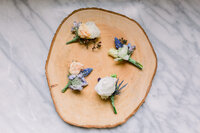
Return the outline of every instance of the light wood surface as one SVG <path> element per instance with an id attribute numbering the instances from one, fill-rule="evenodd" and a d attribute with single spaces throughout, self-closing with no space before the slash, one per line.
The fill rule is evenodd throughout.
<path id="1" fill-rule="evenodd" d="M 80 9 L 73 12 L 66 18 L 63 21 L 60 25 L 53 39 L 46 64 L 46 74 L 49 87 L 56 110 L 62 119 L 68 123 L 77 126 L 89 128 L 103 128 L 114 127 L 123 123 L 135 113 L 145 100 L 151 86 L 153 78 L 155 74 L 157 66 L 157 62 L 156 55 L 149 40 L 141 27 L 133 20 L 125 16 L 106 10 L 94 8 L 89 8 L 85 9 Z M 85 46 L 78 43 L 74 43 L 66 46 L 66 42 L 70 40 L 73 36 L 70 31 L 74 20 L 80 22 L 94 21 L 101 31 L 101 36 L 102 48 L 94 51 L 91 50 L 91 45 L 88 50 Z M 129 83 L 127 87 L 123 89 L 121 95 L 115 97 L 115 104 L 118 114 L 114 114 L 110 101 L 102 100 L 97 94 L 94 89 L 95 86 L 99 77 L 104 77 L 112 74 L 117 74 L 120 80 L 125 80 L 125 83 Z M 94 69 L 93 72 L 85 79 L 88 81 L 89 85 L 83 89 L 80 93 L 75 92 L 69 89 L 64 93 L 61 93 L 61 91 L 68 81 L 67 76 L 70 63 L 74 60 L 81 62 L 85 68 L 90 67 Z M 108 56 L 108 51 L 110 48 L 114 48 L 114 37 L 122 37 L 128 40 L 129 43 L 137 45 L 132 57 L 143 65 L 143 70 L 140 70 L 134 66 L 128 63 L 118 63 L 114 61 L 112 57 Z"/>

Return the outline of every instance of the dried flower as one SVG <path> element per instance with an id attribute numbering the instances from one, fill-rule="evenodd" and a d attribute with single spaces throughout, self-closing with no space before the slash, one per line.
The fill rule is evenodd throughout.
<path id="1" fill-rule="evenodd" d="M 127 40 L 126 40 L 123 38 L 119 39 L 119 41 L 123 44 L 127 44 Z"/>
<path id="2" fill-rule="evenodd" d="M 81 23 L 82 22 L 78 22 L 74 21 L 73 24 L 71 31 L 73 33 L 74 33 L 78 30 Z"/>
<path id="3" fill-rule="evenodd" d="M 94 42 L 93 44 L 94 44 L 92 48 L 92 50 L 101 48 L 101 41 L 97 43 Z"/>

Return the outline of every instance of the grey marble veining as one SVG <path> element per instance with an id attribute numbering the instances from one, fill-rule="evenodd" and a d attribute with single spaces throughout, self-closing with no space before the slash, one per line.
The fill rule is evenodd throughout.
<path id="1" fill-rule="evenodd" d="M 122 0 L 102 1 L 96 0 L 92 1 L 86 0 L 72 0 L 68 1 L 62 0 L 46 0 L 42 1 L 38 0 L 0 0 L 0 85 L 0 133 L 64 133 L 68 132 L 73 133 L 87 133 L 85 132 L 98 133 L 102 132 L 109 133 L 125 133 L 200 133 L 200 37 L 200 0 L 148 0 L 126 1 Z M 156 52 L 158 59 L 158 69 L 149 94 L 146 101 L 136 114 L 132 117 L 123 125 L 112 129 L 88 129 L 80 128 L 69 125 L 62 121 L 55 111 L 46 80 L 45 71 L 45 63 L 50 45 L 51 41 L 58 26 L 65 17 L 74 10 L 83 7 L 99 7 L 118 12 L 134 19 L 144 28 Z"/>

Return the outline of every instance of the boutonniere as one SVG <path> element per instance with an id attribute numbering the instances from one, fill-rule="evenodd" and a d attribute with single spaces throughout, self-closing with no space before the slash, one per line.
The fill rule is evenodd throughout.
<path id="1" fill-rule="evenodd" d="M 136 46 L 132 46 L 129 42 L 127 46 L 127 40 L 122 39 L 124 38 L 120 39 L 119 39 L 115 37 L 115 44 L 116 50 L 115 48 L 111 48 L 108 53 L 108 54 L 114 58 L 116 58 L 113 60 L 118 61 L 122 61 L 124 60 L 129 62 L 136 66 L 137 68 L 142 69 L 143 67 L 140 63 L 131 58 L 131 56 L 133 52 L 136 48 Z"/>
<path id="2" fill-rule="evenodd" d="M 113 74 L 115 75 L 111 75 L 110 77 L 99 78 L 98 81 L 97 86 L 96 84 L 95 89 L 98 94 L 99 95 L 100 95 L 102 99 L 109 99 L 110 97 L 111 104 L 113 108 L 115 114 L 117 114 L 117 113 L 114 103 L 114 98 L 115 96 L 120 94 L 120 91 L 128 84 L 126 84 L 122 86 L 122 83 L 125 81 L 122 81 L 122 82 L 118 84 L 119 80 L 118 78 L 117 80 L 117 75 Z"/>
<path id="3" fill-rule="evenodd" d="M 87 80 L 86 82 L 85 77 L 89 75 L 92 71 L 93 70 L 92 68 L 88 68 L 84 69 L 83 66 L 83 64 L 73 61 L 75 62 L 72 62 L 70 66 L 68 78 L 68 82 L 66 86 L 62 89 L 62 93 L 63 93 L 68 89 L 66 88 L 71 88 L 72 90 L 76 90 L 81 91 L 83 88 L 84 87 L 88 85 Z"/>
<path id="4" fill-rule="evenodd" d="M 93 43 L 94 45 L 92 49 L 99 48 L 101 47 L 101 42 L 96 43 L 98 38 L 100 37 L 100 31 L 99 29 L 94 22 L 88 22 L 84 23 L 80 22 L 75 22 L 74 21 L 73 26 L 71 30 L 72 34 L 75 34 L 75 37 L 71 40 L 66 43 L 67 44 L 73 43 L 74 42 L 78 42 L 82 44 L 84 44 L 88 47 L 89 44 Z"/>

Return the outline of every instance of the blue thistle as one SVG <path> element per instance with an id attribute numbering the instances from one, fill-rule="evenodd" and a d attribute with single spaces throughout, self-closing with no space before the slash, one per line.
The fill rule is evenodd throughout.
<path id="1" fill-rule="evenodd" d="M 123 88 L 127 86 L 128 83 L 127 83 L 121 87 L 121 86 L 124 81 L 124 79 L 121 83 L 120 82 L 118 86 L 118 83 L 119 79 L 117 79 L 115 87 L 115 90 L 113 94 L 112 95 L 114 96 L 120 94 L 120 92 Z"/>

